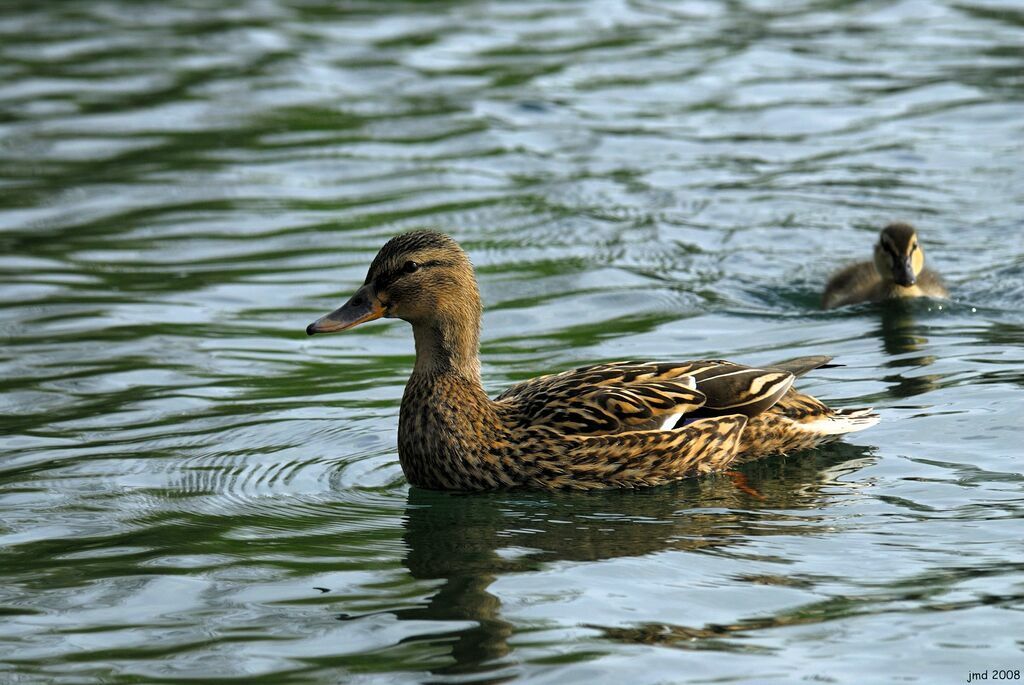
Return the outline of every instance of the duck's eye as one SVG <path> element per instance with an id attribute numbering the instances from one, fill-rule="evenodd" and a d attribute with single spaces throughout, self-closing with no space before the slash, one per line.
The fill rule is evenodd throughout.
<path id="1" fill-rule="evenodd" d="M 403 268 L 403 273 L 410 274 L 416 272 L 421 266 L 416 262 L 411 260 L 404 263 Z"/>
<path id="2" fill-rule="evenodd" d="M 911 253 L 912 253 L 918 249 L 918 244 L 915 242 L 911 247 Z"/>

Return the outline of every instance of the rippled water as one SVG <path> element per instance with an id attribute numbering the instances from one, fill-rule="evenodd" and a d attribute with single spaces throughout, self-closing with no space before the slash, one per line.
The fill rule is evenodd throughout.
<path id="1" fill-rule="evenodd" d="M 527 676 L 532 682 L 966 682 L 970 671 L 1024 667 L 1024 483 L 1020 434 L 1024 369 L 1024 10 L 1015 0 L 578 2 L 35 2 L 11 0 L 0 5 L 0 422 L 0 682 L 486 682 Z M 814 374 L 802 387 L 841 406 L 875 405 L 884 418 L 880 426 L 819 451 L 745 466 L 748 489 L 723 476 L 631 493 L 446 495 L 408 489 L 394 451 L 398 404 L 412 360 L 411 333 L 403 323 L 376 324 L 343 336 L 306 339 L 304 325 L 348 297 L 380 244 L 396 232 L 425 225 L 445 229 L 465 244 L 477 264 L 486 306 L 482 357 L 487 388 L 595 360 L 723 356 L 756 364 L 805 353 L 832 353 L 846 366 Z M 918 224 L 931 262 L 949 278 L 955 301 L 817 312 L 818 291 L 831 268 L 868 255 L 879 225 L 897 218 Z"/>

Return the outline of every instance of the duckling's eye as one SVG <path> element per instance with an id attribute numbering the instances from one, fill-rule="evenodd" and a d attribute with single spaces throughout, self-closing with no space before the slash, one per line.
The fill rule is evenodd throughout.
<path id="1" fill-rule="evenodd" d="M 919 245 L 915 242 L 911 247 L 911 253 L 912 253 L 918 249 Z"/>
<path id="2" fill-rule="evenodd" d="M 406 262 L 403 266 L 402 271 L 407 274 L 413 273 L 419 270 L 420 266 L 417 262 L 411 260 Z"/>

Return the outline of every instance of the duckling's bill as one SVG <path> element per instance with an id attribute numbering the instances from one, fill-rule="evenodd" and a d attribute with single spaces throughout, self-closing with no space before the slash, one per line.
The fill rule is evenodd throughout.
<path id="1" fill-rule="evenodd" d="M 917 278 L 910 256 L 898 260 L 893 266 L 892 270 L 894 283 L 902 287 L 909 287 L 915 285 Z"/>
<path id="2" fill-rule="evenodd" d="M 318 333 L 328 333 L 344 331 L 366 322 L 381 318 L 386 313 L 383 306 L 370 285 L 364 285 L 341 307 L 334 311 L 321 317 L 307 326 L 306 333 L 311 336 Z"/>

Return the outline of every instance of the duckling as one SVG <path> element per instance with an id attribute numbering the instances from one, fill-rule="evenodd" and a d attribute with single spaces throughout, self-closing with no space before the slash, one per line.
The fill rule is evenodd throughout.
<path id="1" fill-rule="evenodd" d="M 906 223 L 890 223 L 880 233 L 879 240 L 874 249 L 874 258 L 872 262 L 865 261 L 853 264 L 837 272 L 828 280 L 823 297 L 822 307 L 826 309 L 863 302 L 875 302 L 888 299 L 919 297 L 948 298 L 948 292 L 940 276 L 933 271 L 924 267 L 924 254 L 914 227 Z"/>
<path id="2" fill-rule="evenodd" d="M 726 469 L 738 461 L 805 448 L 875 424 L 879 418 L 868 409 L 834 409 L 792 388 L 795 377 L 828 363 L 829 357 L 806 357 L 759 369 L 721 360 L 665 362 L 629 361 L 596 364 L 517 383 L 492 400 L 483 390 L 478 352 L 482 306 L 473 267 L 465 251 L 450 237 L 433 231 L 416 231 L 391 238 L 373 259 L 364 282 L 343 306 L 308 325 L 307 335 L 343 331 L 379 318 L 401 318 L 412 325 L 416 356 L 399 411 L 398 448 L 400 464 L 410 484 L 427 489 L 474 491 L 519 487 L 586 489 L 651 486 Z"/>

